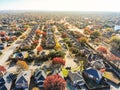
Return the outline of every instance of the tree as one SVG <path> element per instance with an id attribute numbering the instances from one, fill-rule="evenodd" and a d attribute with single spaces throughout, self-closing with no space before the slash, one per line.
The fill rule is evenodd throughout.
<path id="1" fill-rule="evenodd" d="M 39 42 L 39 40 L 34 40 L 33 43 L 35 45 L 37 45 Z"/>
<path id="2" fill-rule="evenodd" d="M 23 70 L 28 70 L 28 66 L 26 62 L 24 61 L 19 60 L 18 62 L 17 60 L 17 64 L 18 68 L 22 69 Z"/>
<path id="3" fill-rule="evenodd" d="M 67 33 L 62 33 L 62 38 L 67 38 L 68 37 Z"/>
<path id="4" fill-rule="evenodd" d="M 52 58 L 56 57 L 60 57 L 64 58 L 65 54 L 65 52 L 58 50 L 51 50 L 49 54 L 49 57 Z"/>
<path id="5" fill-rule="evenodd" d="M 0 65 L 0 72 L 6 72 L 6 68 L 5 67 Z"/>
<path id="6" fill-rule="evenodd" d="M 37 87 L 33 87 L 32 90 L 41 90 Z"/>
<path id="7" fill-rule="evenodd" d="M 52 59 L 52 63 L 55 64 L 65 65 L 65 60 L 64 60 L 60 57 L 56 57 Z"/>
<path id="8" fill-rule="evenodd" d="M 110 42 L 112 46 L 115 50 L 119 50 L 120 52 L 120 37 L 116 36 L 114 36 L 110 38 Z"/>
<path id="9" fill-rule="evenodd" d="M 93 39 L 95 39 L 101 36 L 101 35 L 100 31 L 96 30 L 95 30 L 91 33 L 90 37 Z"/>
<path id="10" fill-rule="evenodd" d="M 38 50 L 39 52 L 43 50 L 42 46 L 38 46 L 37 48 L 37 52 Z"/>
<path id="11" fill-rule="evenodd" d="M 24 25 L 24 28 L 30 28 L 30 25 Z"/>
<path id="12" fill-rule="evenodd" d="M 7 36 L 5 37 L 6 41 L 9 41 L 10 38 Z"/>
<path id="13" fill-rule="evenodd" d="M 7 33 L 5 31 L 1 31 L 0 34 L 2 36 L 3 36 Z"/>
<path id="14" fill-rule="evenodd" d="M 57 41 L 56 44 L 54 48 L 56 50 L 61 50 L 62 48 L 62 47 Z"/>
<path id="15" fill-rule="evenodd" d="M 13 41 L 14 41 L 18 38 L 15 36 L 13 36 L 11 37 Z"/>
<path id="16" fill-rule="evenodd" d="M 87 38 L 85 37 L 81 37 L 80 39 L 79 37 L 79 42 L 85 44 L 83 43 L 87 43 Z"/>
<path id="17" fill-rule="evenodd" d="M 98 52 L 105 54 L 107 54 L 107 49 L 103 46 L 99 46 L 97 49 Z"/>
<path id="18" fill-rule="evenodd" d="M 44 82 L 44 86 L 43 84 L 45 90 L 65 90 L 66 84 L 65 80 L 60 76 L 56 74 L 57 75 L 52 75 L 47 77 Z"/>
<path id="19" fill-rule="evenodd" d="M 37 49 L 37 54 L 43 50 L 42 46 L 38 46 Z"/>
<path id="20" fill-rule="evenodd" d="M 38 30 L 35 31 L 36 35 L 40 35 L 42 31 L 38 29 Z"/>
<path id="21" fill-rule="evenodd" d="M 92 32 L 89 27 L 85 27 L 84 29 L 84 33 L 87 35 L 90 35 Z"/>

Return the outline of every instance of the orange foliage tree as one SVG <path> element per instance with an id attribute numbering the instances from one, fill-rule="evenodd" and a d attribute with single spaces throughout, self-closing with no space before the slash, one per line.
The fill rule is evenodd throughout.
<path id="1" fill-rule="evenodd" d="M 42 46 L 38 46 L 37 48 L 37 52 L 38 50 L 39 52 L 43 50 Z"/>
<path id="2" fill-rule="evenodd" d="M 105 54 L 107 54 L 107 49 L 103 46 L 99 46 L 97 49 L 98 52 Z"/>
<path id="3" fill-rule="evenodd" d="M 0 65 L 0 72 L 6 72 L 6 68 L 5 67 Z"/>
<path id="4" fill-rule="evenodd" d="M 9 41 L 10 38 L 7 36 L 5 37 L 6 41 Z"/>
<path id="5" fill-rule="evenodd" d="M 36 35 L 40 35 L 41 34 L 41 30 L 37 30 L 35 31 Z"/>
<path id="6" fill-rule="evenodd" d="M 87 43 L 87 38 L 85 37 L 80 37 L 79 40 L 80 43 Z"/>
<path id="7" fill-rule="evenodd" d="M 44 82 L 44 86 L 43 84 L 44 87 L 44 90 L 65 90 L 66 84 L 65 80 L 60 76 L 56 74 L 57 75 L 52 75 L 47 77 Z"/>
<path id="8" fill-rule="evenodd" d="M 65 65 L 65 60 L 64 60 L 60 57 L 56 57 L 52 59 L 52 63 L 55 64 Z"/>
<path id="9" fill-rule="evenodd" d="M 39 40 L 35 40 L 34 39 L 33 44 L 37 45 L 39 42 Z"/>
<path id="10" fill-rule="evenodd" d="M 41 52 L 43 50 L 42 46 L 38 46 L 37 49 L 37 53 L 38 55 L 40 51 Z"/>
<path id="11" fill-rule="evenodd" d="M 17 65 L 20 69 L 24 70 L 28 70 L 28 64 L 24 61 L 19 61 L 21 60 L 17 61 Z"/>
<path id="12" fill-rule="evenodd" d="M 1 31 L 0 34 L 1 36 L 2 34 L 2 36 L 6 34 L 6 32 L 5 31 Z"/>
<path id="13" fill-rule="evenodd" d="M 17 39 L 17 37 L 16 36 L 12 36 L 12 39 L 13 41 Z"/>
<path id="14" fill-rule="evenodd" d="M 90 35 L 92 32 L 89 27 L 85 27 L 84 29 L 84 33 L 88 35 Z"/>
<path id="15" fill-rule="evenodd" d="M 33 87 L 32 90 L 41 90 L 37 87 Z"/>

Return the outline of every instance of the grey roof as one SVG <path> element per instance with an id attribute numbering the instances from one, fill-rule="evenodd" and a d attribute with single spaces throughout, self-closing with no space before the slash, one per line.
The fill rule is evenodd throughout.
<path id="1" fill-rule="evenodd" d="M 8 80 L 8 78 L 11 73 L 7 72 L 3 77 L 4 81 L 5 79 L 5 84 L 2 86 L 6 87 L 7 90 L 11 90 L 10 89 L 12 85 L 12 80 Z"/>
<path id="2" fill-rule="evenodd" d="M 120 21 L 119 19 L 116 23 L 116 25 L 120 25 Z"/>
<path id="3" fill-rule="evenodd" d="M 42 76 L 45 78 L 46 78 L 46 75 L 44 71 L 42 70 L 36 70 L 35 74 L 35 78 L 38 79 Z"/>
<path id="4" fill-rule="evenodd" d="M 73 84 L 77 84 L 79 82 L 83 81 L 84 82 L 82 75 L 78 72 L 73 72 L 69 71 L 68 75 Z"/>
<path id="5" fill-rule="evenodd" d="M 15 82 L 16 84 L 18 80 L 22 78 L 20 77 L 25 77 L 23 78 L 27 81 L 27 85 L 29 85 L 30 81 L 31 73 L 31 71 L 22 71 L 18 76 L 16 82 Z"/>

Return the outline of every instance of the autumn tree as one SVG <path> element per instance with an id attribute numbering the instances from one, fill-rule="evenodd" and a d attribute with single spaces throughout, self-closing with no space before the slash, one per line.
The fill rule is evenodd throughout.
<path id="1" fill-rule="evenodd" d="M 42 46 L 38 46 L 37 49 L 37 54 L 43 50 Z"/>
<path id="2" fill-rule="evenodd" d="M 14 42 L 17 38 L 16 36 L 12 36 L 11 38 Z"/>
<path id="3" fill-rule="evenodd" d="M 39 40 L 34 40 L 33 43 L 35 45 L 37 45 L 39 42 Z"/>
<path id="4" fill-rule="evenodd" d="M 30 25 L 26 24 L 25 26 L 24 24 L 24 28 L 30 28 Z"/>
<path id="5" fill-rule="evenodd" d="M 56 57 L 52 59 L 52 63 L 55 64 L 65 65 L 65 60 L 64 60 L 60 57 Z"/>
<path id="6" fill-rule="evenodd" d="M 38 29 L 38 30 L 35 31 L 36 35 L 40 35 L 42 31 Z"/>
<path id="7" fill-rule="evenodd" d="M 6 72 L 6 68 L 5 67 L 0 65 L 0 72 Z"/>
<path id="8" fill-rule="evenodd" d="M 120 52 L 120 37 L 116 36 L 114 36 L 110 38 L 110 42 L 112 46 L 113 49 L 115 50 L 119 50 Z"/>
<path id="9" fill-rule="evenodd" d="M 68 34 L 67 36 L 67 33 L 62 33 L 62 38 L 67 38 Z"/>
<path id="10" fill-rule="evenodd" d="M 3 36 L 7 33 L 5 31 L 1 31 L 0 34 L 2 36 Z"/>
<path id="11" fill-rule="evenodd" d="M 101 36 L 101 35 L 100 31 L 96 30 L 95 30 L 91 33 L 90 37 L 93 39 L 95 39 Z"/>
<path id="12" fill-rule="evenodd" d="M 37 87 L 33 87 L 32 90 L 41 90 Z"/>
<path id="13" fill-rule="evenodd" d="M 6 41 L 9 41 L 10 38 L 7 36 L 5 37 Z"/>
<path id="14" fill-rule="evenodd" d="M 17 61 L 16 65 L 17 65 L 19 69 L 24 70 L 28 70 L 28 64 L 24 61 L 18 60 L 20 61 Z"/>
<path id="15" fill-rule="evenodd" d="M 62 48 L 62 46 L 58 43 L 60 42 L 56 42 L 56 44 L 54 48 L 56 50 L 61 50 Z"/>
<path id="16" fill-rule="evenodd" d="M 87 35 L 90 35 L 92 32 L 89 27 L 85 27 L 84 29 L 84 33 Z"/>
<path id="17" fill-rule="evenodd" d="M 105 54 L 107 54 L 107 49 L 103 46 L 99 46 L 97 49 L 98 52 Z"/>
<path id="18" fill-rule="evenodd" d="M 66 84 L 65 80 L 60 76 L 56 74 L 57 75 L 52 75 L 47 77 L 44 82 L 44 86 L 43 84 L 44 87 L 44 90 L 65 90 Z"/>
<path id="19" fill-rule="evenodd" d="M 79 37 L 79 42 L 82 43 L 87 43 L 87 38 L 85 37 L 81 37 L 80 39 Z"/>

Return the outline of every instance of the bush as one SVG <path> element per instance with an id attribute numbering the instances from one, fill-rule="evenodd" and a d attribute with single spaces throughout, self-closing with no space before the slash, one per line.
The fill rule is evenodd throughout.
<path id="1" fill-rule="evenodd" d="M 65 54 L 63 51 L 52 50 L 51 52 L 50 50 L 49 57 L 52 58 L 56 57 L 60 57 L 64 58 Z"/>

